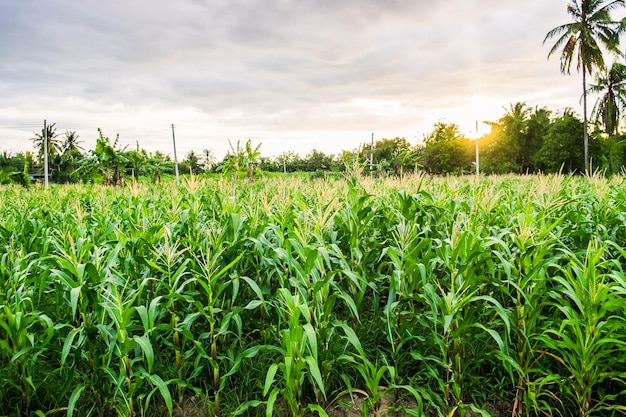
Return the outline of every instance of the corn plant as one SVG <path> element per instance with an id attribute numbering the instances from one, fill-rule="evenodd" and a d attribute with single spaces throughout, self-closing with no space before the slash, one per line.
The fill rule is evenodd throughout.
<path id="1" fill-rule="evenodd" d="M 568 250 L 566 254 L 569 261 L 561 270 L 561 275 L 553 277 L 557 285 L 551 293 L 553 304 L 563 320 L 558 327 L 547 330 L 543 339 L 546 346 L 545 353 L 559 363 L 565 372 L 559 380 L 565 389 L 565 393 L 575 401 L 578 416 L 584 417 L 614 410 L 626 410 L 623 405 L 610 402 L 615 396 L 607 395 L 602 399 L 596 398 L 597 391 L 605 381 L 610 380 L 623 384 L 623 372 L 615 371 L 621 367 L 620 351 L 626 347 L 626 341 L 621 337 L 625 323 L 621 298 L 616 296 L 614 288 L 616 284 L 609 274 L 615 266 L 614 262 L 605 260 L 606 246 L 597 241 L 592 241 L 584 254 L 580 257 Z"/>
<path id="2" fill-rule="evenodd" d="M 413 415 L 483 414 L 496 401 L 513 416 L 562 415 L 615 415 L 626 412 L 624 311 L 626 242 L 624 178 L 554 176 L 465 178 L 417 176 L 323 180 L 262 178 L 253 183 L 193 177 L 178 187 L 166 181 L 157 188 L 137 182 L 116 189 L 92 185 L 0 189 L 0 415 L 74 415 L 88 416 L 185 414 L 190 403 L 211 414 L 234 415 L 276 414 L 321 415 L 355 395 L 364 395 L 362 414 L 377 412 L 383 395 L 391 396 L 397 409 L 411 402 L 406 412 Z"/>
<path id="3" fill-rule="evenodd" d="M 4 357 L 8 357 L 14 368 L 13 372 L 16 376 L 18 386 L 21 397 L 21 412 L 23 416 L 29 416 L 31 411 L 31 399 L 36 393 L 37 387 L 33 378 L 34 370 L 38 362 L 38 356 L 45 350 L 53 335 L 54 327 L 51 319 L 41 312 L 34 310 L 32 300 L 20 297 L 16 302 L 9 305 L 2 305 L 0 312 L 0 351 Z"/>
<path id="4" fill-rule="evenodd" d="M 464 401 L 466 354 L 464 346 L 477 330 L 482 330 L 498 344 L 500 350 L 506 345 L 509 328 L 509 316 L 500 303 L 490 295 L 481 295 L 479 291 L 481 287 L 480 278 L 485 275 L 478 270 L 482 267 L 480 259 L 486 252 L 473 232 L 454 229 L 450 241 L 435 242 L 437 257 L 433 258 L 432 264 L 446 274 L 441 279 L 424 283 L 421 298 L 427 307 L 426 312 L 416 318 L 421 326 L 431 333 L 430 341 L 434 345 L 426 347 L 421 351 L 417 350 L 412 353 L 415 359 L 422 361 L 427 367 L 432 376 L 436 375 L 445 414 L 454 413 L 457 409 L 466 407 Z M 499 328 L 505 331 L 501 334 L 493 329 L 493 318 L 501 320 Z M 487 313 L 496 317 L 487 318 Z"/>
<path id="5" fill-rule="evenodd" d="M 240 261 L 244 254 L 242 253 L 223 267 L 219 262 L 222 255 L 221 245 L 215 243 L 214 246 L 194 248 L 200 253 L 195 260 L 198 269 L 191 270 L 194 281 L 203 293 L 203 297 L 194 300 L 195 309 L 204 319 L 208 325 L 208 333 L 204 333 L 195 343 L 196 348 L 201 357 L 209 361 L 212 368 L 213 377 L 212 386 L 214 397 L 214 410 L 216 415 L 220 415 L 220 392 L 225 380 L 220 375 L 220 355 L 218 351 L 218 338 L 229 336 L 231 323 L 236 324 L 241 334 L 241 328 L 239 312 L 234 306 L 238 290 L 233 288 L 233 280 L 228 278 L 227 273 Z M 206 353 L 203 343 L 207 337 L 210 348 L 210 354 Z"/>
<path id="6" fill-rule="evenodd" d="M 164 227 L 162 231 L 163 241 L 153 247 L 153 259 L 145 259 L 145 263 L 150 266 L 157 276 L 158 288 L 155 289 L 155 293 L 161 294 L 157 297 L 163 297 L 167 306 L 167 310 L 170 317 L 169 324 L 163 327 L 171 331 L 171 340 L 163 342 L 172 346 L 174 354 L 175 374 L 177 379 L 176 384 L 176 397 L 179 403 L 183 402 L 184 397 L 185 379 L 183 372 L 184 365 L 183 360 L 184 336 L 181 341 L 181 320 L 186 318 L 183 304 L 192 303 L 193 299 L 186 293 L 186 288 L 193 280 L 189 275 L 187 269 L 190 259 L 181 257 L 188 249 L 180 249 L 178 242 L 171 242 L 171 232 L 168 227 Z"/>
<path id="7" fill-rule="evenodd" d="M 531 409 L 540 410 L 543 402 L 536 396 L 538 384 L 533 378 L 542 355 L 537 352 L 541 348 L 540 336 L 549 324 L 544 318 L 549 311 L 547 294 L 550 287 L 550 277 L 560 266 L 559 262 L 562 257 L 561 244 L 556 231 L 564 218 L 550 219 L 547 214 L 535 209 L 534 204 L 526 203 L 521 210 L 517 206 L 509 209 L 518 213 L 515 219 L 513 233 L 507 233 L 493 250 L 497 251 L 501 264 L 507 266 L 508 270 L 500 284 L 501 293 L 505 294 L 503 302 L 511 305 L 512 332 L 511 341 L 514 345 L 506 359 L 511 366 L 515 375 L 514 383 L 516 388 L 512 415 L 517 416 L 529 415 Z"/>
<path id="8" fill-rule="evenodd" d="M 147 381 L 158 389 L 166 403 L 171 414 L 172 403 L 169 391 L 164 381 L 157 375 L 152 374 L 155 359 L 154 352 L 149 333 L 154 328 L 155 310 L 158 306 L 159 298 L 152 300 L 148 308 L 136 304 L 139 297 L 141 288 L 131 289 L 126 286 L 129 281 L 124 281 L 111 273 L 103 291 L 101 305 L 110 322 L 102 321 L 98 328 L 101 336 L 108 349 L 103 365 L 106 373 L 115 387 L 115 397 L 121 399 L 113 406 L 117 411 L 132 417 L 137 413 L 136 406 L 136 398 L 137 392 L 143 383 Z M 132 330 L 138 326 L 135 315 L 139 313 L 143 326 L 143 335 L 132 334 Z"/>
<path id="9" fill-rule="evenodd" d="M 424 415 L 423 404 L 423 397 L 430 398 L 429 395 L 419 388 L 408 385 L 398 385 L 394 383 L 390 383 L 384 384 L 384 378 L 386 373 L 388 376 L 388 381 L 394 381 L 396 372 L 395 367 L 390 365 L 380 365 L 377 360 L 373 362 L 369 359 L 356 333 L 345 323 L 340 322 L 335 325 L 342 330 L 347 343 L 354 348 L 355 354 L 344 353 L 338 357 L 338 362 L 349 364 L 357 369 L 366 390 L 354 389 L 346 375 L 343 375 L 346 384 L 351 392 L 364 392 L 368 396 L 362 405 L 362 415 L 367 416 L 370 410 L 378 411 L 379 401 L 386 395 L 397 390 L 404 390 L 409 392 L 416 401 L 417 407 L 411 411 L 411 415 Z"/>
<path id="10" fill-rule="evenodd" d="M 33 406 L 33 400 L 37 399 L 43 381 L 41 375 L 48 370 L 48 360 L 41 360 L 54 349 L 53 337 L 55 326 L 53 321 L 41 304 L 47 280 L 48 273 L 42 273 L 40 263 L 34 253 L 24 254 L 21 248 L 15 247 L 2 254 L 1 260 L 0 287 L 0 362 L 7 375 L 3 382 L 8 392 L 17 391 L 20 397 L 12 399 L 16 410 L 24 416 L 38 409 L 37 405 Z M 37 280 L 38 274 L 41 274 L 41 281 Z"/>
<path id="11" fill-rule="evenodd" d="M 276 400 L 279 394 L 284 399 L 288 406 L 290 414 L 294 417 L 303 417 L 305 410 L 316 411 L 319 415 L 326 416 L 326 412 L 317 404 L 305 404 L 306 383 L 314 390 L 318 390 L 324 396 L 326 395 L 318 360 L 318 343 L 315 331 L 310 321 L 308 307 L 299 293 L 292 295 L 288 289 L 282 288 L 279 292 L 283 319 L 287 327 L 282 330 L 281 347 L 275 347 L 281 358 L 280 362 L 271 364 L 265 377 L 264 394 L 269 396 L 266 405 L 266 416 L 272 416 Z M 280 371 L 281 380 L 276 381 L 276 374 Z"/>

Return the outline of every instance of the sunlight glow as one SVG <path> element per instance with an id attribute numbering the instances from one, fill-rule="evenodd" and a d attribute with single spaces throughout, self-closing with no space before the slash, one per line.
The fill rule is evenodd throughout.
<path id="1" fill-rule="evenodd" d="M 451 104 L 450 108 L 447 112 L 446 123 L 456 123 L 459 127 L 460 132 L 468 138 L 473 139 L 480 137 L 490 132 L 490 126 L 484 123 L 487 121 L 495 121 L 501 117 L 505 112 L 502 99 L 498 97 L 497 98 L 489 97 L 482 95 L 474 95 L 466 97 L 455 97 L 459 100 Z M 478 122 L 478 132 L 476 129 L 476 122 Z"/>

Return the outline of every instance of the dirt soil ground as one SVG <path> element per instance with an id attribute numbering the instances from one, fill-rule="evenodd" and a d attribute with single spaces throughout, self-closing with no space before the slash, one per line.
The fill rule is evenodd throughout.
<path id="1" fill-rule="evenodd" d="M 394 403 L 393 397 L 390 395 L 386 395 L 373 407 L 368 407 L 368 417 L 396 417 L 405 416 L 408 414 L 403 410 L 413 408 L 417 405 L 404 401 L 399 405 Z M 338 402 L 338 405 L 331 409 L 327 410 L 329 417 L 361 417 L 364 404 L 366 402 L 366 398 L 354 396 L 353 399 L 347 398 Z"/>

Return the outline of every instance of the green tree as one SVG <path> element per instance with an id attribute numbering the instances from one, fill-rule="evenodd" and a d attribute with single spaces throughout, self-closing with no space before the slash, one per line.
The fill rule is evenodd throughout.
<path id="1" fill-rule="evenodd" d="M 291 172 L 304 171 L 306 166 L 306 162 L 298 153 L 291 151 L 285 152 L 275 158 L 274 164 L 275 168 L 274 171 Z"/>
<path id="2" fill-rule="evenodd" d="M 619 124 L 623 110 L 626 108 L 626 65 L 616 62 L 614 62 L 611 68 L 600 73 L 596 78 L 595 83 L 589 86 L 589 92 L 600 94 L 592 112 L 592 118 L 596 124 L 602 127 L 602 140 L 604 148 L 606 152 L 606 170 L 610 175 L 617 171 L 616 166 L 621 165 L 621 158 L 617 157 L 622 153 L 624 146 L 623 138 L 619 137 Z"/>
<path id="3" fill-rule="evenodd" d="M 251 139 L 248 139 L 243 147 L 241 146 L 240 141 L 237 141 L 236 146 L 233 146 L 229 139 L 230 150 L 229 150 L 220 164 L 216 169 L 217 172 L 229 173 L 234 176 L 244 164 L 247 168 L 247 177 L 249 181 L 254 181 L 254 169 L 255 165 L 259 164 L 261 155 L 260 150 L 262 143 L 253 148 Z"/>
<path id="4" fill-rule="evenodd" d="M 495 122 L 485 122 L 491 126 L 491 132 L 480 138 L 481 158 L 481 168 L 482 172 L 500 174 L 514 172 L 527 173 L 536 171 L 535 156 L 543 144 L 543 140 L 551 123 L 550 112 L 545 108 L 537 107 L 533 110 L 523 102 L 517 102 L 504 109 L 506 113 Z"/>
<path id="5" fill-rule="evenodd" d="M 617 135 L 611 136 L 600 134 L 600 141 L 602 145 L 604 158 L 602 160 L 602 170 L 609 175 L 619 173 L 626 161 L 626 156 L 625 152 L 626 146 L 626 135 Z"/>
<path id="6" fill-rule="evenodd" d="M 78 144 L 83 141 L 79 141 L 79 135 L 74 131 L 66 131 L 62 140 L 56 138 L 58 145 L 56 151 L 50 155 L 50 164 L 52 167 L 51 180 L 58 183 L 78 182 L 80 177 L 76 170 L 79 165 L 79 161 L 84 158 L 82 152 L 83 148 Z"/>
<path id="7" fill-rule="evenodd" d="M 125 152 L 126 165 L 124 170 L 132 175 L 133 178 L 138 179 L 140 175 L 145 174 L 145 170 L 146 160 L 144 155 L 141 151 L 138 144 L 135 150 Z"/>
<path id="8" fill-rule="evenodd" d="M 110 139 L 104 135 L 101 129 L 98 129 L 99 136 L 96 141 L 96 145 L 95 149 L 91 151 L 91 155 L 81 161 L 78 171 L 84 174 L 93 176 L 97 173 L 101 175 L 103 180 L 104 185 L 109 185 L 120 186 L 122 183 L 122 179 L 126 172 L 126 167 L 128 160 L 124 149 L 119 148 L 119 133 L 116 137 L 115 141 L 111 143 Z"/>
<path id="9" fill-rule="evenodd" d="M 485 173 L 490 174 L 500 174 L 508 172 L 509 166 L 505 167 L 503 163 L 507 158 L 501 154 L 502 150 L 506 151 L 505 147 L 501 144 L 503 141 L 503 126 L 498 122 L 484 122 L 491 126 L 490 132 L 484 135 L 479 139 L 480 155 L 480 170 Z"/>
<path id="10" fill-rule="evenodd" d="M 543 145 L 544 139 L 547 134 L 551 124 L 551 113 L 546 107 L 535 107 L 534 111 L 531 113 L 527 122 L 527 133 L 520 150 L 521 160 L 521 173 L 536 172 L 537 168 L 535 164 L 535 157 Z"/>
<path id="11" fill-rule="evenodd" d="M 605 67 L 603 52 L 603 47 L 613 53 L 619 54 L 619 34 L 623 27 L 619 22 L 613 20 L 610 13 L 615 9 L 624 5 L 624 0 L 574 0 L 567 5 L 567 10 L 573 21 L 557 27 L 549 31 L 544 39 L 544 44 L 548 39 L 558 38 L 548 54 L 549 58 L 562 47 L 560 62 L 561 73 L 569 74 L 572 62 L 576 55 L 576 70 L 582 72 L 583 94 L 583 120 L 584 160 L 585 172 L 589 174 L 589 147 L 587 111 L 587 97 L 586 76 L 592 74 L 595 69 L 601 69 Z"/>
<path id="12" fill-rule="evenodd" d="M 63 153 L 69 152 L 78 153 L 82 152 L 84 149 L 78 144 L 83 142 L 79 140 L 79 136 L 76 131 L 65 131 L 63 142 L 61 146 Z"/>
<path id="13" fill-rule="evenodd" d="M 181 163 L 181 170 L 183 173 L 190 172 L 194 174 L 198 174 L 202 172 L 202 169 L 200 160 L 193 150 L 190 150 L 183 161 Z"/>
<path id="14" fill-rule="evenodd" d="M 290 151 L 289 153 L 284 153 L 274 157 L 263 157 L 259 158 L 259 168 L 264 171 L 273 172 L 292 172 L 292 165 L 289 156 L 291 154 L 296 156 L 298 155 Z"/>
<path id="15" fill-rule="evenodd" d="M 24 171 L 25 162 L 23 154 L 13 155 L 6 151 L 3 151 L 0 155 L 0 184 L 19 183 L 21 182 L 20 173 Z"/>
<path id="16" fill-rule="evenodd" d="M 43 161 L 44 151 L 44 139 L 47 139 L 47 145 L 46 143 L 49 158 L 60 153 L 61 149 L 61 144 L 58 138 L 58 134 L 56 131 L 55 123 L 52 123 L 41 129 L 41 132 L 36 132 L 35 137 L 31 139 L 34 144 L 34 148 L 36 149 L 39 161 Z"/>
<path id="17" fill-rule="evenodd" d="M 417 160 L 418 154 L 415 148 L 410 146 L 409 148 L 399 147 L 395 149 L 393 154 L 392 165 L 391 165 L 394 170 L 394 174 L 399 176 L 402 180 L 405 170 L 410 170 L 412 169 L 417 170 Z"/>
<path id="18" fill-rule="evenodd" d="M 229 139 L 229 145 L 230 149 L 226 154 L 221 162 L 216 169 L 217 172 L 227 173 L 234 177 L 239 170 L 244 160 L 244 150 L 241 146 L 240 141 L 237 141 L 236 146 L 233 146 L 232 142 Z"/>
<path id="19" fill-rule="evenodd" d="M 304 167 L 304 171 L 312 172 L 326 170 L 330 170 L 334 165 L 334 155 L 329 155 L 319 150 L 314 149 L 305 156 L 303 162 Z"/>
<path id="20" fill-rule="evenodd" d="M 148 176 L 152 183 L 160 182 L 163 175 L 173 173 L 174 163 L 169 157 L 158 151 L 154 153 L 148 153 L 144 150 L 142 151 L 145 163 L 144 168 L 144 175 Z"/>
<path id="21" fill-rule="evenodd" d="M 224 174 L 228 174 L 234 177 L 239 170 L 239 162 L 237 157 L 233 154 L 227 153 L 220 164 L 217 166 L 216 171 Z"/>
<path id="22" fill-rule="evenodd" d="M 78 182 L 77 181 L 79 177 L 74 171 L 76 170 L 78 161 L 82 159 L 82 155 L 76 151 L 69 151 L 61 154 L 57 154 L 52 157 L 49 164 L 52 166 L 52 171 L 50 177 L 51 181 L 58 183 Z"/>
<path id="23" fill-rule="evenodd" d="M 254 181 L 254 173 L 255 165 L 257 165 L 261 156 L 260 148 L 262 144 L 261 143 L 254 147 L 253 148 L 251 139 L 247 139 L 245 146 L 245 151 L 243 160 L 247 166 L 247 177 L 250 182 Z"/>
<path id="24" fill-rule="evenodd" d="M 470 170 L 473 158 L 473 142 L 463 137 L 459 131 L 458 125 L 439 122 L 436 123 L 432 132 L 425 136 L 424 141 L 424 146 L 421 153 L 421 163 L 425 170 L 433 174 L 444 174 L 459 173 Z"/>
<path id="25" fill-rule="evenodd" d="M 288 172 L 295 172 L 304 170 L 305 162 L 299 154 L 293 151 L 289 151 L 284 153 L 279 156 L 280 166 L 280 170 Z"/>
<path id="26" fill-rule="evenodd" d="M 595 83 L 589 86 L 589 92 L 594 93 L 599 93 L 600 95 L 592 111 L 592 118 L 601 123 L 606 133 L 611 136 L 618 134 L 619 122 L 621 113 L 626 106 L 626 65 L 615 62 L 609 70 L 605 70 L 597 76 Z"/>
<path id="27" fill-rule="evenodd" d="M 201 164 L 205 172 L 209 172 L 215 165 L 217 161 L 217 160 L 212 150 L 206 149 L 202 150 L 202 155 Z"/>
<path id="28" fill-rule="evenodd" d="M 571 110 L 566 110 L 562 116 L 555 119 L 552 123 L 545 138 L 543 145 L 536 157 L 536 162 L 539 167 L 550 173 L 558 172 L 562 170 L 569 173 L 576 172 L 585 172 L 585 167 L 583 161 L 584 148 L 577 139 L 585 125 L 581 121 Z"/>
<path id="29" fill-rule="evenodd" d="M 384 138 L 375 142 L 373 148 L 373 161 L 376 166 L 376 171 L 381 174 L 388 174 L 400 175 L 404 168 L 409 168 L 415 166 L 412 163 L 412 157 L 414 154 L 414 150 L 409 142 L 404 137 L 397 137 L 393 139 Z M 372 144 L 366 144 L 361 148 L 360 157 L 363 162 L 369 162 L 372 151 Z"/>
<path id="30" fill-rule="evenodd" d="M 503 163 L 507 165 L 505 172 L 523 171 L 523 157 L 521 152 L 527 140 L 528 132 L 528 126 L 527 124 L 531 110 L 524 102 L 519 102 L 510 105 L 506 113 L 500 118 L 499 122 L 502 126 L 502 139 L 501 146 L 504 159 Z"/>
<path id="31" fill-rule="evenodd" d="M 342 171 L 353 172 L 362 170 L 364 163 L 361 158 L 359 150 L 354 150 L 350 151 L 348 150 L 344 150 L 339 157 L 340 161 L 342 165 Z"/>

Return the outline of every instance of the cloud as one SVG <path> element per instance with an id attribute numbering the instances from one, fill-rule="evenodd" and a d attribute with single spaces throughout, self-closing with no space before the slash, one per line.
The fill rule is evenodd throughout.
<path id="1" fill-rule="evenodd" d="M 558 62 L 548 62 L 542 41 L 548 29 L 566 21 L 565 6 L 557 2 L 500 0 L 434 2 L 422 0 L 230 0 L 126 1 L 17 0 L 0 4 L 0 21 L 5 33 L 0 39 L 0 109 L 22 109 L 4 124 L 37 119 L 54 111 L 70 119 L 69 124 L 93 126 L 114 119 L 127 132 L 150 111 L 155 112 L 151 122 L 168 126 L 173 115 L 193 114 L 186 119 L 198 130 L 238 134 L 262 132 L 268 136 L 291 132 L 302 138 L 309 132 L 346 132 L 385 127 L 387 131 L 415 129 L 432 120 L 437 110 L 444 114 L 455 98 L 482 95 L 502 100 L 501 107 L 522 96 L 561 103 L 570 92 L 571 83 L 558 75 Z"/>

